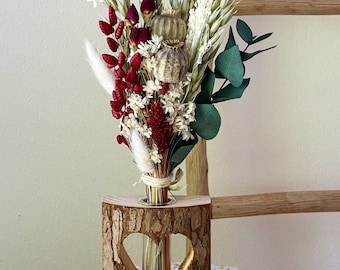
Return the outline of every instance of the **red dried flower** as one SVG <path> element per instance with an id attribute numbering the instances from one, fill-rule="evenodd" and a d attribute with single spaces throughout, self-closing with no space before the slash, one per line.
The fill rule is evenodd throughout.
<path id="1" fill-rule="evenodd" d="M 149 37 L 150 34 L 148 29 L 146 28 L 141 28 L 133 27 L 132 29 L 131 27 L 130 38 L 130 45 L 133 47 L 137 46 L 140 43 L 146 42 Z"/>
<path id="2" fill-rule="evenodd" d="M 117 41 L 110 37 L 107 37 L 107 43 L 109 47 L 111 50 L 111 51 L 116 52 L 118 48 L 119 45 Z"/>
<path id="3" fill-rule="evenodd" d="M 112 109 L 113 110 L 117 112 L 120 111 L 123 105 L 123 104 L 117 101 L 110 101 L 110 105 Z"/>
<path id="4" fill-rule="evenodd" d="M 122 35 L 124 30 L 125 24 L 125 22 L 124 21 L 120 21 L 118 24 L 117 28 L 115 32 L 115 37 L 116 39 L 120 39 L 120 38 Z"/>
<path id="5" fill-rule="evenodd" d="M 141 54 L 138 52 L 136 53 L 131 57 L 130 62 L 130 66 L 134 68 L 139 68 L 141 64 L 142 60 L 143 59 Z"/>
<path id="6" fill-rule="evenodd" d="M 169 147 L 170 146 L 171 136 L 171 128 L 167 120 L 167 118 L 162 108 L 162 104 L 158 101 L 156 101 L 150 105 L 150 115 L 148 119 L 147 118 L 147 122 L 151 128 L 152 132 L 152 138 L 158 148 L 160 154 L 164 153 Z"/>
<path id="7" fill-rule="evenodd" d="M 113 100 L 118 102 L 123 105 L 124 104 L 126 103 L 126 95 L 124 90 L 118 89 L 112 92 L 112 94 Z"/>
<path id="8" fill-rule="evenodd" d="M 126 23 L 128 27 L 132 26 L 138 23 L 139 21 L 139 17 L 138 12 L 134 4 L 132 4 L 128 9 L 125 19 L 126 19 Z"/>
<path id="9" fill-rule="evenodd" d="M 114 74 L 115 78 L 120 79 L 124 78 L 126 74 L 122 67 L 118 67 L 118 68 L 114 70 Z"/>
<path id="10" fill-rule="evenodd" d="M 128 82 L 133 84 L 137 84 L 138 82 L 138 76 L 135 69 L 131 67 L 130 67 L 127 72 L 126 75 L 125 79 L 127 83 Z"/>
<path id="11" fill-rule="evenodd" d="M 99 26 L 101 30 L 105 35 L 109 35 L 113 33 L 114 32 L 114 28 L 108 23 L 104 21 L 99 21 Z"/>
<path id="12" fill-rule="evenodd" d="M 133 109 L 129 108 L 131 107 L 126 107 L 125 111 L 125 115 L 133 114 L 134 113 Z"/>
<path id="13" fill-rule="evenodd" d="M 123 144 L 128 145 L 127 141 L 124 136 L 120 135 L 119 134 L 116 138 L 116 139 L 118 143 L 119 144 L 125 143 Z"/>
<path id="14" fill-rule="evenodd" d="M 142 13 L 145 14 L 149 14 L 154 12 L 156 8 L 155 1 L 153 0 L 143 0 L 140 7 Z"/>
<path id="15" fill-rule="evenodd" d="M 110 101 L 110 105 L 112 109 L 111 112 L 112 112 L 112 116 L 117 119 L 120 119 L 123 114 L 123 112 L 121 111 L 123 104 L 117 101 Z"/>
<path id="16" fill-rule="evenodd" d="M 117 17 L 114 9 L 110 4 L 109 9 L 109 19 L 111 26 L 114 26 L 117 22 Z"/>
<path id="17" fill-rule="evenodd" d="M 169 88 L 169 84 L 165 83 L 162 85 L 161 91 L 160 89 L 160 94 L 165 95 Z"/>
<path id="18" fill-rule="evenodd" d="M 117 111 L 111 110 L 112 115 L 114 118 L 119 119 L 123 116 L 123 113 L 121 111 Z"/>
<path id="19" fill-rule="evenodd" d="M 140 84 L 135 84 L 134 86 L 133 84 L 133 89 L 134 93 L 139 94 L 143 92 L 143 86 Z"/>
<path id="20" fill-rule="evenodd" d="M 126 62 L 126 57 L 124 53 L 125 52 L 119 52 L 118 57 L 118 65 L 121 67 L 123 67 Z"/>
<path id="21" fill-rule="evenodd" d="M 115 80 L 115 89 L 118 90 L 124 90 L 128 87 L 126 82 L 121 80 L 117 80 L 119 79 Z"/>
<path id="22" fill-rule="evenodd" d="M 107 54 L 102 54 L 103 61 L 104 60 L 107 64 L 108 68 L 112 68 L 116 66 L 118 62 L 117 58 L 111 55 Z"/>

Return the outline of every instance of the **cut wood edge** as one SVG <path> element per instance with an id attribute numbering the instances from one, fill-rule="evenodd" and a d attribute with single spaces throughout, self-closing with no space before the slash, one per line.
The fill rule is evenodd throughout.
<path id="1" fill-rule="evenodd" d="M 340 14 L 340 0 L 241 0 L 236 7 L 237 12 L 236 15 L 335 15 Z"/>
<path id="2" fill-rule="evenodd" d="M 121 244 L 120 247 L 120 253 L 119 255 L 123 263 L 123 264 L 126 268 L 126 270 L 137 270 L 136 266 L 134 264 L 128 254 L 124 246 L 124 245 Z"/>
<path id="3" fill-rule="evenodd" d="M 236 217 L 240 217 L 277 214 L 297 213 L 318 212 L 336 212 L 340 211 L 340 190 L 329 190 L 325 191 L 306 191 L 286 192 L 268 193 L 238 196 L 216 197 L 211 198 L 212 204 L 212 219 L 216 219 Z"/>

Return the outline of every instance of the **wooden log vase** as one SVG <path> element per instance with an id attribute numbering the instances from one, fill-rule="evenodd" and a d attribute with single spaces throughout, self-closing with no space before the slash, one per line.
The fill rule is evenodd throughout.
<path id="1" fill-rule="evenodd" d="M 211 209 L 211 201 L 209 196 L 176 196 L 176 200 L 174 203 L 162 206 L 149 206 L 141 204 L 137 197 L 117 197 L 107 196 L 103 198 L 102 209 L 102 236 L 103 244 L 102 249 L 103 270 L 135 270 L 136 267 L 131 260 L 124 247 L 123 242 L 126 237 L 133 233 L 140 233 L 148 236 L 156 243 L 173 234 L 181 234 L 187 237 L 191 243 L 192 247 L 183 263 L 179 269 L 198 270 L 205 270 L 210 269 L 211 260 L 210 255 L 211 244 L 210 235 Z"/>

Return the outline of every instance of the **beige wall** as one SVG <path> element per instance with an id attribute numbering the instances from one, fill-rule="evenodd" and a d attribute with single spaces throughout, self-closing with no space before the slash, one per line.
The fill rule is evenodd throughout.
<path id="1" fill-rule="evenodd" d="M 143 186 L 135 188 L 131 186 L 138 177 L 138 173 L 126 148 L 115 144 L 117 122 L 110 116 L 109 97 L 99 86 L 90 73 L 83 48 L 85 37 L 94 41 L 98 47 L 105 48 L 104 39 L 98 30 L 97 23 L 101 9 L 94 10 L 85 0 L 73 1 L 6 1 L 0 10 L 0 50 L 1 54 L 0 75 L 0 270 L 18 270 L 101 269 L 101 197 L 106 194 L 143 194 Z M 278 44 L 276 49 L 260 56 L 249 64 L 247 71 L 252 81 L 243 98 L 219 106 L 223 120 L 222 130 L 217 139 L 208 143 L 210 168 L 210 189 L 213 196 L 285 190 L 320 189 L 340 189 L 340 115 L 339 40 L 340 17 L 265 17 L 245 17 L 257 34 L 272 31 L 276 32 L 267 45 Z M 313 214 L 235 219 L 213 222 L 213 260 L 215 264 L 237 266 L 239 270 L 340 269 L 340 215 Z"/>

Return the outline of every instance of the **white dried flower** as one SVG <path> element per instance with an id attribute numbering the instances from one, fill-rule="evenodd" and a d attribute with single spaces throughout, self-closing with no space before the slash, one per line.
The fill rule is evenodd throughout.
<path id="1" fill-rule="evenodd" d="M 132 93 L 128 99 L 129 105 L 130 107 L 134 112 L 135 117 L 137 117 L 141 110 L 144 109 L 147 104 L 147 100 L 140 95 L 138 94 Z"/>
<path id="2" fill-rule="evenodd" d="M 162 107 L 165 113 L 170 115 L 174 114 L 175 110 L 174 104 L 169 100 L 161 100 L 161 102 L 163 105 Z"/>
<path id="3" fill-rule="evenodd" d="M 152 72 L 156 66 L 156 60 L 154 56 L 148 58 L 145 58 L 143 61 L 142 65 L 149 73 L 153 73 Z"/>
<path id="4" fill-rule="evenodd" d="M 151 47 L 150 44 L 146 43 L 141 43 L 137 45 L 138 50 L 137 50 L 143 57 L 148 58 L 150 58 L 151 57 L 150 52 L 149 53 Z"/>
<path id="5" fill-rule="evenodd" d="M 153 163 L 158 164 L 156 163 L 161 163 L 162 157 L 161 153 L 160 155 L 159 153 L 156 145 L 153 145 L 153 147 L 151 151 L 150 152 L 150 159 L 151 159 Z"/>
<path id="6" fill-rule="evenodd" d="M 190 139 L 194 139 L 194 137 L 190 131 L 189 130 L 185 130 L 181 133 L 182 137 L 182 140 L 188 141 Z"/>
<path id="7" fill-rule="evenodd" d="M 152 42 L 156 45 L 160 47 L 163 40 L 163 37 L 162 36 L 158 36 L 154 34 L 153 34 L 151 38 Z"/>
<path id="8" fill-rule="evenodd" d="M 145 93 L 147 98 L 150 99 L 152 98 L 154 93 L 157 92 L 162 88 L 159 81 L 157 79 L 155 80 L 148 80 L 144 86 L 143 84 L 143 89 Z"/>

